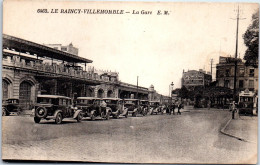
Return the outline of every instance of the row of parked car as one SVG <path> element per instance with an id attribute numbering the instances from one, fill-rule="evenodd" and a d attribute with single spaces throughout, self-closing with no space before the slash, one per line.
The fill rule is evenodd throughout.
<path id="1" fill-rule="evenodd" d="M 84 118 L 88 118 L 92 120 L 99 118 L 108 120 L 112 117 L 114 118 L 118 118 L 121 116 L 128 117 L 128 115 L 135 117 L 138 115 L 146 116 L 148 113 L 153 114 L 157 114 L 161 112 L 163 108 L 158 101 L 153 101 L 134 99 L 107 98 L 85 97 L 78 97 L 73 103 L 71 98 L 63 96 L 53 95 L 38 95 L 37 102 L 32 110 L 32 114 L 35 123 L 40 123 L 41 120 L 55 120 L 55 123 L 60 124 L 64 118 L 71 118 L 75 119 L 79 122 Z M 8 115 L 14 112 L 19 114 L 21 110 L 18 99 L 8 99 L 7 104 L 3 104 L 2 109 L 3 112 L 2 115 Z"/>

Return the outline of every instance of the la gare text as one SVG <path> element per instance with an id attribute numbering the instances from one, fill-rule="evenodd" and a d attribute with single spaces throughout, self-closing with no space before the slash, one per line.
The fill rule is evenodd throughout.
<path id="1" fill-rule="evenodd" d="M 151 11 L 147 10 L 134 10 L 130 11 L 120 10 L 100 9 L 37 9 L 37 13 L 51 13 L 56 14 L 54 13 L 67 14 L 126 14 L 143 15 L 150 15 L 154 14 L 159 15 L 169 15 L 170 13 L 170 11 L 164 10 Z"/>

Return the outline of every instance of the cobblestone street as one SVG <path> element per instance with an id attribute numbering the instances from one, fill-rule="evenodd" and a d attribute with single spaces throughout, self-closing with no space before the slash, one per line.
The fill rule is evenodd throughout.
<path id="1" fill-rule="evenodd" d="M 2 152 L 3 159 L 14 159 L 22 157 L 27 160 L 58 160 L 108 162 L 125 162 L 129 163 L 133 162 L 140 163 L 144 162 L 149 163 L 191 163 L 195 162 L 206 163 L 235 163 L 256 162 L 257 145 L 253 143 L 244 142 L 220 133 L 220 131 L 230 119 L 231 115 L 229 111 L 218 110 L 214 109 L 209 110 L 203 109 L 185 109 L 182 115 L 151 115 L 143 117 L 133 117 L 107 120 L 103 120 L 90 121 L 86 119 L 79 123 L 73 120 L 64 120 L 64 124 L 58 125 L 54 124 L 53 121 L 46 121 L 39 124 L 35 124 L 32 117 L 24 116 L 11 116 L 3 117 L 3 145 Z"/>

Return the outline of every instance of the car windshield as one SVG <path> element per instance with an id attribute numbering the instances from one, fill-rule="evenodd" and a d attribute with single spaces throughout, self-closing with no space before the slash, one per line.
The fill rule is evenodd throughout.
<path id="1" fill-rule="evenodd" d="M 117 104 L 117 100 L 113 100 L 105 99 L 104 101 L 109 104 Z"/>
<path id="2" fill-rule="evenodd" d="M 37 99 L 37 103 L 45 103 L 54 104 L 55 100 L 54 102 L 54 99 L 50 98 L 45 97 L 47 98 L 42 97 L 38 97 Z"/>
<path id="3" fill-rule="evenodd" d="M 77 102 L 79 104 L 93 104 L 94 100 L 80 99 L 78 99 Z"/>
<path id="4" fill-rule="evenodd" d="M 126 99 L 125 104 L 133 104 L 133 101 L 127 100 Z"/>
<path id="5" fill-rule="evenodd" d="M 6 102 L 11 103 L 16 103 L 19 102 L 15 99 L 10 99 Z"/>
<path id="6" fill-rule="evenodd" d="M 159 105 L 159 103 L 153 102 L 152 101 L 151 105 Z"/>

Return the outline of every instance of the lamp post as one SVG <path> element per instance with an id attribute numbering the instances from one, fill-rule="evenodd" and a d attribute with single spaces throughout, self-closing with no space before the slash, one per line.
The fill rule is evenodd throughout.
<path id="1" fill-rule="evenodd" d="M 139 76 L 137 76 L 137 97 L 135 98 L 140 99 L 138 97 L 139 91 L 138 82 Z"/>
<path id="2" fill-rule="evenodd" d="M 169 95 L 171 99 L 170 100 L 171 104 L 172 102 L 172 94 L 174 83 L 172 81 L 171 84 L 169 86 L 170 91 L 170 95 Z"/>

